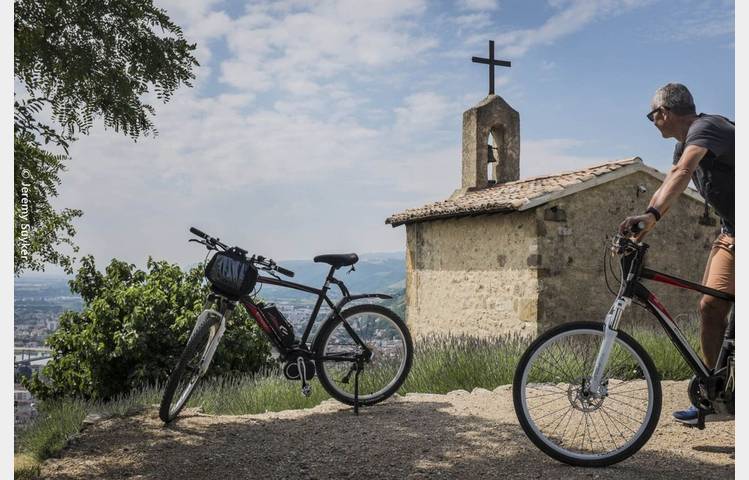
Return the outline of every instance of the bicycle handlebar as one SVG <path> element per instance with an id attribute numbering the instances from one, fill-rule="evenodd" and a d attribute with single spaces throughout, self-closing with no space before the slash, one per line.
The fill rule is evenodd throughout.
<path id="1" fill-rule="evenodd" d="M 252 262 L 263 266 L 289 277 L 294 277 L 295 273 L 292 271 L 279 266 L 271 259 L 266 258 L 262 256 L 253 256 L 251 258 Z M 210 249 L 216 249 L 211 247 L 219 246 L 225 250 L 231 249 L 217 238 L 212 237 L 195 227 L 190 227 L 189 231 L 193 234 L 204 239 L 206 242 L 201 242 L 194 240 L 205 245 Z M 248 252 L 238 247 L 233 247 L 231 248 L 244 255 Z"/>
<path id="2" fill-rule="evenodd" d="M 279 266 L 277 266 L 276 265 L 275 270 L 282 274 L 290 277 L 294 277 L 295 273 L 294 272 Z"/>
<path id="3" fill-rule="evenodd" d="M 190 227 L 189 231 L 195 235 L 205 239 L 209 238 L 207 237 L 209 236 L 200 230 L 194 227 Z"/>
<path id="4" fill-rule="evenodd" d="M 639 233 L 644 230 L 645 226 L 645 223 L 641 221 L 634 225 L 632 225 L 631 230 L 632 233 L 635 234 Z"/>

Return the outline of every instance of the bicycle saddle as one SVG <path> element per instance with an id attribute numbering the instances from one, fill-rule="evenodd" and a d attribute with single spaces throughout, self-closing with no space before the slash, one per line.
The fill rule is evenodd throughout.
<path id="1" fill-rule="evenodd" d="M 336 268 L 339 268 L 343 266 L 348 266 L 357 263 L 359 259 L 357 254 L 353 253 L 348 254 L 331 254 L 319 255 L 313 258 L 315 263 L 326 263 Z"/>

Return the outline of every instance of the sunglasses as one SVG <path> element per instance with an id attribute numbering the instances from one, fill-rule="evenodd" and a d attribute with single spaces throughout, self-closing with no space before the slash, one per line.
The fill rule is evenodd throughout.
<path id="1" fill-rule="evenodd" d="M 658 107 L 657 107 L 646 115 L 647 119 L 652 122 L 654 122 L 654 114 L 662 109 L 669 110 L 669 108 L 664 106 L 660 106 Z"/>

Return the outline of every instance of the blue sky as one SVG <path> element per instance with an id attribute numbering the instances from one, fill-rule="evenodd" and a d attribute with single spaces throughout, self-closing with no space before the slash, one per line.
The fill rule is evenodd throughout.
<path id="1" fill-rule="evenodd" d="M 203 252 L 186 242 L 191 224 L 255 252 L 279 259 L 301 259 L 328 252 L 367 252 L 404 250 L 405 229 L 384 225 L 385 218 L 398 211 L 448 197 L 460 183 L 461 114 L 487 94 L 488 67 L 471 63 L 471 56 L 487 56 L 488 40 L 496 40 L 497 57 L 512 61 L 512 69 L 497 68 L 497 92 L 521 114 L 521 177 L 551 173 L 636 155 L 663 172 L 669 167 L 674 140 L 664 140 L 645 118 L 654 89 L 672 80 L 689 86 L 700 111 L 734 116 L 734 2 L 681 0 L 521 1 L 468 0 L 444 2 L 409 0 L 368 2 L 312 1 L 237 2 L 157 0 L 198 46 L 199 67 L 194 88 L 182 88 L 167 105 L 157 105 L 158 137 L 133 141 L 101 128 L 74 144 L 57 205 L 83 209 L 76 238 L 83 254 L 92 253 L 102 265 L 114 256 L 143 266 L 147 256 L 188 264 L 202 259 Z"/>

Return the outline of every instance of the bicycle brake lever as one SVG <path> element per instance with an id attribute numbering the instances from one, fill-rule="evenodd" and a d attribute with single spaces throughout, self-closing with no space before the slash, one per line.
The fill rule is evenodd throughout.
<path id="1" fill-rule="evenodd" d="M 351 272 L 356 270 L 353 264 L 350 269 L 347 272 L 347 274 L 350 274 Z"/>
<path id="2" fill-rule="evenodd" d="M 209 244 L 204 240 L 193 239 L 189 239 L 188 242 L 195 242 L 200 244 L 203 245 L 210 250 L 216 248 Z"/>

